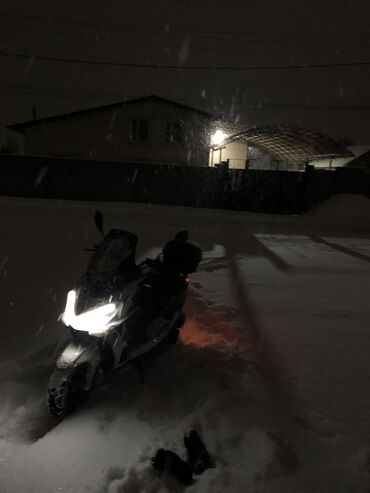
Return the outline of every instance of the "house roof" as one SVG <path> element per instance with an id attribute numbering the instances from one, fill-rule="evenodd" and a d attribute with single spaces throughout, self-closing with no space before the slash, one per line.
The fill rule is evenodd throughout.
<path id="1" fill-rule="evenodd" d="M 190 111 L 206 118 L 212 119 L 215 117 L 210 113 L 197 109 L 187 105 L 173 101 L 154 95 L 138 98 L 125 101 L 94 107 L 72 112 L 65 113 L 49 117 L 8 125 L 7 128 L 22 133 L 28 128 L 42 123 L 49 122 L 58 121 L 71 118 L 75 116 L 101 111 L 104 111 L 117 108 L 124 108 L 125 106 L 135 104 L 141 102 L 160 102 L 180 108 L 184 110 Z"/>
<path id="2" fill-rule="evenodd" d="M 345 165 L 345 167 L 349 168 L 364 169 L 370 169 L 370 150 L 368 150 L 368 151 L 355 158 Z"/>
<path id="3" fill-rule="evenodd" d="M 330 137 L 318 131 L 284 124 L 271 126 L 246 128 L 229 136 L 223 143 L 225 144 L 237 141 L 241 141 L 261 148 L 273 155 L 280 160 L 297 161 L 320 157 L 344 157 L 353 155 L 350 150 Z"/>

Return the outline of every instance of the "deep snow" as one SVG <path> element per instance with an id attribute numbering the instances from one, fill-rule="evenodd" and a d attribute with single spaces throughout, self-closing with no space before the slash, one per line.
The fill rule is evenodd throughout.
<path id="1" fill-rule="evenodd" d="M 0 198 L 0 222 L 3 234 L 0 249 L 0 359 L 0 493 L 30 492 L 151 493 L 183 491 L 174 479 L 157 475 L 150 467 L 150 458 L 159 447 L 169 448 L 184 457 L 183 435 L 193 428 L 199 430 L 218 467 L 204 472 L 187 492 L 369 492 L 370 437 L 369 382 L 370 305 L 369 301 L 370 273 L 369 200 L 358 196 L 336 197 L 305 217 L 271 216 L 225 211 L 131 204 L 94 204 Z M 199 272 L 191 276 L 191 287 L 186 308 L 188 319 L 177 346 L 163 351 L 147 367 L 143 386 L 132 368 L 118 375 L 110 386 L 94 394 L 89 402 L 62 423 L 47 415 L 44 392 L 63 330 L 57 322 L 68 288 L 84 269 L 89 255 L 82 250 L 99 240 L 92 219 L 96 207 L 103 209 L 109 227 L 122 227 L 139 234 L 138 256 L 154 255 L 176 231 L 187 228 L 206 252 Z"/>

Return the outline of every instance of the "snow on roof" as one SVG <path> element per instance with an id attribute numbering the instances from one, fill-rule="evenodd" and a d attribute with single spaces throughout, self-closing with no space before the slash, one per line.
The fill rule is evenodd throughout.
<path id="1" fill-rule="evenodd" d="M 364 169 L 370 169 L 370 150 L 368 150 L 362 154 L 358 155 L 355 159 L 351 160 L 348 164 L 344 165 L 349 168 Z"/>

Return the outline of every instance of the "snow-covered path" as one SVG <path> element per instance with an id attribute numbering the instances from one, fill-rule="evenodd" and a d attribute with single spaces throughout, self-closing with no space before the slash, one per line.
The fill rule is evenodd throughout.
<path id="1" fill-rule="evenodd" d="M 119 376 L 108 389 L 95 394 L 89 403 L 61 423 L 49 417 L 45 408 L 44 391 L 52 365 L 55 346 L 63 329 L 55 322 L 64 305 L 66 290 L 82 272 L 88 258 L 83 249 L 98 240 L 91 218 L 97 205 L 0 199 L 0 224 L 3 233 L 0 248 L 0 395 L 0 493 L 39 492 L 97 493 L 183 491 L 173 480 L 156 476 L 149 466 L 150 458 L 158 447 L 169 448 L 184 456 L 182 438 L 192 427 L 200 431 L 218 466 L 206 472 L 187 491 L 201 492 L 368 492 L 369 482 L 370 430 L 370 365 L 368 355 L 370 343 L 370 238 L 365 236 L 363 224 L 340 225 L 315 218 L 288 218 L 222 211 L 128 204 L 101 204 L 109 227 L 123 227 L 139 235 L 139 256 L 151 255 L 178 230 L 187 229 L 206 251 L 199 273 L 192 275 L 192 286 L 187 305 L 188 319 L 179 346 L 163 352 L 149 365 L 145 385 L 140 385 L 132 369 Z"/>

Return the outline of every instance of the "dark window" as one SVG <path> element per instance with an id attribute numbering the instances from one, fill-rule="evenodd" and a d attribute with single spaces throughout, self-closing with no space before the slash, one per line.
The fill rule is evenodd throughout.
<path id="1" fill-rule="evenodd" d="M 147 120 L 132 120 L 130 123 L 130 141 L 135 142 L 148 142 L 149 132 L 149 125 Z"/>
<path id="2" fill-rule="evenodd" d="M 174 143 L 183 144 L 184 142 L 184 133 L 182 124 L 178 122 L 166 122 L 165 129 L 165 139 L 167 143 Z"/>

